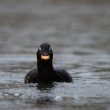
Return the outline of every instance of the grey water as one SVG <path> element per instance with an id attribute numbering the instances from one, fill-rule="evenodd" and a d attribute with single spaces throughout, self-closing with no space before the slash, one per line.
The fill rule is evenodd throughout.
<path id="1" fill-rule="evenodd" d="M 18 0 L 0 0 L 0 110 L 110 110 L 110 2 L 106 0 L 105 1 L 99 0 Z M 67 70 L 71 75 L 73 79 L 73 83 L 59 83 L 55 82 L 52 84 L 24 84 L 24 78 L 27 72 L 36 67 L 36 53 L 38 46 L 43 42 L 49 42 L 53 50 L 54 54 L 53 65 L 61 67 Z"/>

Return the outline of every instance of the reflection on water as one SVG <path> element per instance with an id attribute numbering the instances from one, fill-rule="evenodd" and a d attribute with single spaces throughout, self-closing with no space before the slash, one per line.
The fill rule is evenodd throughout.
<path id="1" fill-rule="evenodd" d="M 110 54 L 110 10 L 109 1 L 105 0 L 54 0 L 19 0 L 21 1 L 13 0 L 0 0 L 0 110 L 33 110 L 37 109 L 48 110 L 87 110 L 109 110 L 110 108 Z M 62 67 L 66 69 L 72 76 L 75 82 L 71 83 L 63 83 L 41 84 L 24 84 L 24 77 L 28 71 L 36 67 L 36 55 L 37 47 L 43 42 L 49 42 L 52 46 L 54 54 L 54 65 Z"/>
<path id="2" fill-rule="evenodd" d="M 47 92 L 51 91 L 52 88 L 54 88 L 55 84 L 51 83 L 46 83 L 48 84 L 43 83 L 40 83 L 37 85 L 37 89 L 41 91 L 49 91 Z"/>

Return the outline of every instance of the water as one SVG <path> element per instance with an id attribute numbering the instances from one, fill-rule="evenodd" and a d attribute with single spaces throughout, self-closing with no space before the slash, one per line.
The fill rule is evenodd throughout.
<path id="1" fill-rule="evenodd" d="M 0 0 L 0 110 L 51 110 L 109 110 L 110 108 L 110 42 L 110 11 L 109 1 L 92 1 L 94 0 L 85 1 L 59 0 L 23 0 L 4 0 Z M 65 68 L 72 76 L 75 82 L 71 83 L 58 83 L 56 82 L 52 84 L 24 84 L 24 78 L 27 72 L 36 66 L 36 53 L 38 46 L 43 42 L 49 42 L 53 48 L 54 54 L 54 65 L 59 66 Z"/>

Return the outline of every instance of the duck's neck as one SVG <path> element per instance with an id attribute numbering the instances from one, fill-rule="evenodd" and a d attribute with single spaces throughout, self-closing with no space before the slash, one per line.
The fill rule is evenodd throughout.
<path id="1" fill-rule="evenodd" d="M 38 60 L 37 64 L 38 76 L 38 81 L 41 82 L 49 82 L 53 80 L 54 79 L 53 76 L 55 76 L 51 74 L 54 74 L 54 71 L 52 63 L 53 62 L 47 61 L 40 62 L 42 61 L 39 62 Z"/>
<path id="2" fill-rule="evenodd" d="M 52 71 L 53 69 L 53 65 L 51 60 L 47 61 L 37 61 L 37 65 L 38 71 L 42 72 L 43 70 L 43 72 Z"/>

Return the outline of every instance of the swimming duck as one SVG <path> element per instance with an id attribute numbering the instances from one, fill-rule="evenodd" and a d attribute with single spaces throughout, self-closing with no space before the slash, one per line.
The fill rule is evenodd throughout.
<path id="1" fill-rule="evenodd" d="M 54 68 L 53 65 L 53 53 L 51 48 L 49 44 L 47 43 L 43 43 L 43 45 L 42 43 L 38 49 L 37 54 L 36 52 L 37 58 L 37 67 L 38 68 L 34 69 L 28 73 L 27 74 L 25 77 L 25 78 L 24 82 L 27 83 L 37 83 L 44 82 L 42 83 L 58 82 L 72 82 L 72 78 L 68 72 L 63 69 L 59 68 Z"/>

